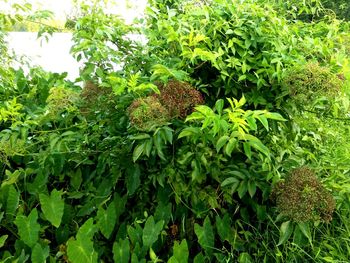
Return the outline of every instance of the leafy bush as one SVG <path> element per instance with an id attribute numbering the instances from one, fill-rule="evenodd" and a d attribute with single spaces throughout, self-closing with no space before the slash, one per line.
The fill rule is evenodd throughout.
<path id="1" fill-rule="evenodd" d="M 347 25 L 331 18 L 317 16 L 318 10 L 324 12 L 317 2 L 252 0 L 246 1 L 165 1 L 150 1 L 144 21 L 134 25 L 126 25 L 119 18 L 103 13 L 103 2 L 83 6 L 82 15 L 75 20 L 73 54 L 85 63 L 81 77 L 74 82 L 65 80 L 66 74 L 48 73 L 38 68 L 31 68 L 28 74 L 12 68 L 6 63 L 0 65 L 0 164 L 1 172 L 0 193 L 0 261 L 11 262 L 157 262 L 301 262 L 305 261 L 330 262 L 347 259 L 350 245 L 348 217 L 350 208 L 348 120 L 349 96 L 349 57 L 343 44 L 347 36 Z M 327 95 L 327 114 L 321 114 L 305 105 L 314 99 L 319 102 Z M 134 40 L 128 34 L 142 32 L 148 37 L 146 42 Z M 288 11 L 285 7 L 294 3 L 298 6 L 297 11 Z M 277 209 L 271 200 L 271 192 L 276 196 Z M 85 83 L 82 89 L 77 85 L 82 79 Z M 300 107 L 299 95 L 303 100 L 304 107 Z"/>

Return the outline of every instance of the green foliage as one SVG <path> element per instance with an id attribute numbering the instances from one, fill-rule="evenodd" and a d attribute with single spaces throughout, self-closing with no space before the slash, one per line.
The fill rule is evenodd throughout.
<path id="1" fill-rule="evenodd" d="M 349 171 L 350 144 L 348 138 L 350 71 L 347 22 L 337 20 L 318 1 L 230 0 L 196 1 L 150 0 L 144 18 L 129 26 L 120 19 L 103 11 L 108 2 L 85 1 L 72 19 L 74 42 L 72 52 L 78 60 L 84 62 L 80 78 L 73 82 L 65 80 L 66 74 L 49 73 L 31 66 L 29 73 L 11 68 L 9 63 L 14 58 L 8 54 L 3 35 L 7 29 L 28 15 L 25 6 L 20 16 L 1 14 L 0 47 L 2 52 L 0 71 L 0 261 L 7 262 L 139 262 L 326 262 L 347 261 L 350 252 L 349 233 L 350 190 Z M 48 18 L 48 12 L 38 12 L 37 20 Z M 135 40 L 140 35 L 148 41 Z"/>

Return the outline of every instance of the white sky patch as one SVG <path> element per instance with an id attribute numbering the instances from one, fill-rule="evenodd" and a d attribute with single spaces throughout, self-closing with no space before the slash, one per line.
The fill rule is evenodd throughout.
<path id="1" fill-rule="evenodd" d="M 67 16 L 71 15 L 74 10 L 74 2 L 71 0 L 4 0 L 0 0 L 0 12 L 7 11 L 11 10 L 11 6 L 15 3 L 22 4 L 28 3 L 32 5 L 32 10 L 49 10 L 53 12 L 56 20 L 65 20 Z M 145 8 L 147 4 L 147 0 L 108 0 L 108 7 L 105 13 L 117 14 L 124 18 L 127 23 L 131 23 L 134 19 L 143 15 Z"/>

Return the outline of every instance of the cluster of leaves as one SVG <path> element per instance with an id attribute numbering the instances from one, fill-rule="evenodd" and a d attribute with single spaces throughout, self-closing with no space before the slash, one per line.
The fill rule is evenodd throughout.
<path id="1" fill-rule="evenodd" d="M 78 81 L 85 80 L 84 89 L 65 79 L 66 74 L 48 73 L 33 67 L 27 75 L 4 64 L 0 76 L 0 154 L 1 162 L 0 207 L 0 259 L 4 262 L 152 262 L 297 262 L 310 261 L 333 262 L 346 259 L 350 250 L 348 218 L 350 214 L 349 151 L 347 116 L 349 77 L 348 56 L 340 43 L 349 35 L 337 20 L 319 20 L 315 22 L 306 18 L 315 16 L 315 9 L 304 1 L 287 1 L 287 7 L 297 4 L 300 14 L 286 11 L 286 4 L 266 0 L 150 1 L 144 25 L 127 26 L 115 15 L 105 15 L 101 1 L 81 7 L 83 15 L 75 20 L 73 52 L 78 60 L 84 60 L 85 66 Z M 296 105 L 295 94 L 319 98 L 325 90 L 338 108 L 344 108 L 341 115 L 320 115 Z M 148 39 L 147 45 L 131 39 L 127 34 L 140 32 L 141 27 Z M 271 201 L 271 191 L 276 196 L 277 208 Z M 324 67 L 304 61 L 321 61 Z M 336 204 L 327 189 L 332 189 Z M 342 244 L 336 242 L 340 236 Z"/>

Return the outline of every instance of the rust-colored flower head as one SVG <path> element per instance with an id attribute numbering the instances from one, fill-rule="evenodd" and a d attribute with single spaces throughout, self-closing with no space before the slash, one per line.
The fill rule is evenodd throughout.
<path id="1" fill-rule="evenodd" d="M 272 194 L 273 199 L 275 199 L 277 207 L 281 214 L 296 222 L 317 221 L 321 221 L 328 222 L 332 220 L 332 215 L 335 208 L 335 202 L 331 194 L 326 190 L 318 179 L 313 171 L 306 167 L 302 167 L 291 172 L 285 180 L 278 183 L 274 188 Z"/>
<path id="2" fill-rule="evenodd" d="M 153 95 L 158 98 L 162 105 L 168 109 L 171 118 L 184 118 L 191 113 L 196 105 L 204 104 L 204 100 L 202 94 L 189 84 L 188 83 L 175 80 L 170 80 L 167 84 L 161 85 L 158 83 L 160 94 Z"/>
<path id="3" fill-rule="evenodd" d="M 149 97 L 141 98 L 137 99 L 132 102 L 127 111 L 130 119 L 131 124 L 135 127 L 140 130 L 149 130 L 155 127 L 164 125 L 171 119 L 167 110 L 159 101 L 157 97 L 151 96 L 147 96 Z"/>

